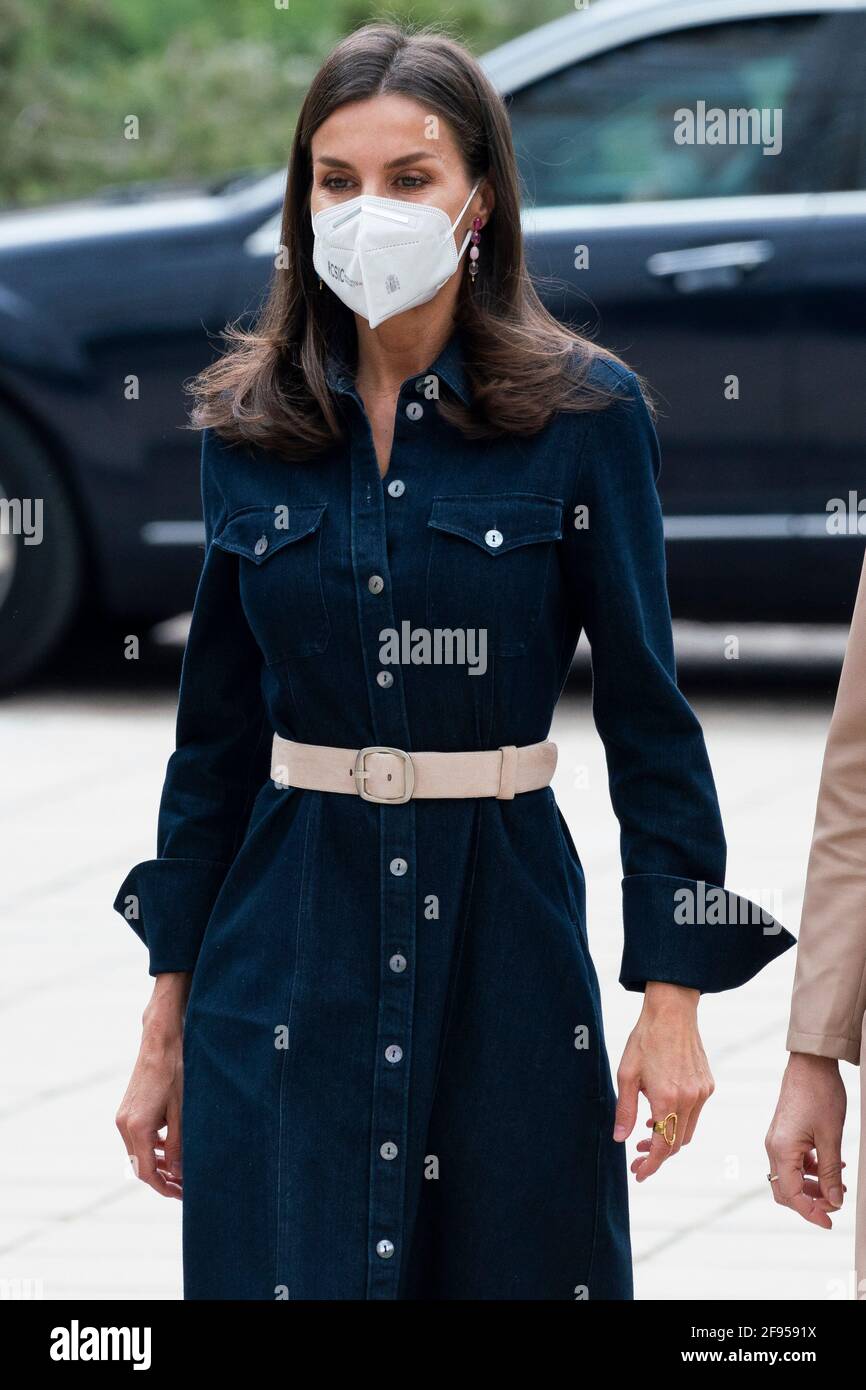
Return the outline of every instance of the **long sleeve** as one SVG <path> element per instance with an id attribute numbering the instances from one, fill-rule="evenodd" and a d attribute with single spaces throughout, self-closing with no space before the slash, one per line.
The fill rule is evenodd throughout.
<path id="1" fill-rule="evenodd" d="M 715 786 L 700 724 L 677 685 L 666 575 L 662 516 L 656 483 L 660 467 L 659 441 L 635 377 L 630 373 L 619 378 L 622 398 L 592 419 L 581 456 L 573 505 L 577 606 L 592 649 L 594 719 L 606 751 L 611 799 L 621 830 L 624 945 L 620 981 L 627 989 L 642 990 L 648 981 L 666 981 L 711 992 L 739 986 L 795 942 L 793 936 L 756 904 L 724 889 L 726 846 Z"/>
<path id="2" fill-rule="evenodd" d="M 864 560 L 851 628 L 825 750 L 803 905 L 787 1049 L 859 1063 L 866 999 L 866 564 Z"/>
<path id="3" fill-rule="evenodd" d="M 113 904 L 149 949 L 149 974 L 193 970 L 212 907 L 245 830 L 254 795 L 268 775 L 270 732 L 266 726 L 260 679 L 262 659 L 243 612 L 238 589 L 237 557 L 213 544 L 213 535 L 223 517 L 224 505 L 210 469 L 211 441 L 207 430 L 202 438 L 201 485 L 206 547 L 181 673 L 175 749 L 168 762 L 157 823 L 157 857 L 135 865 L 121 884 Z"/>

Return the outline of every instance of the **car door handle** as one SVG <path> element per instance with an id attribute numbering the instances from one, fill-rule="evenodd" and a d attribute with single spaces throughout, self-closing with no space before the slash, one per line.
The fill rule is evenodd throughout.
<path id="1" fill-rule="evenodd" d="M 723 243 L 654 254 L 649 257 L 646 264 L 650 274 L 656 278 L 672 281 L 675 289 L 686 293 L 709 287 L 722 287 L 738 283 L 744 275 L 769 261 L 775 253 L 774 245 L 766 239 Z"/>

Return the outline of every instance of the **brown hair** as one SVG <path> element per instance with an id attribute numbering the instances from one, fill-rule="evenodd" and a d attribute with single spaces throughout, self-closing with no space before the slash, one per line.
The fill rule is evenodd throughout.
<path id="1" fill-rule="evenodd" d="M 455 319 L 465 346 L 465 364 L 472 392 L 472 406 L 444 397 L 437 403 L 440 414 L 469 438 L 535 434 L 557 410 L 594 411 L 608 406 L 616 391 L 587 378 L 594 359 L 619 360 L 559 322 L 543 307 L 525 267 L 517 173 L 506 107 L 477 62 L 461 44 L 428 28 L 414 32 L 393 24 L 369 24 L 346 36 L 323 61 L 300 110 L 290 155 L 281 231 L 284 267 L 275 270 L 266 302 L 251 332 L 234 323 L 222 331 L 229 348 L 189 385 L 195 399 L 192 427 L 211 427 L 227 441 L 261 446 L 294 458 L 314 456 L 342 437 L 340 414 L 326 378 L 326 362 L 335 347 L 350 362 L 356 338 L 352 313 L 334 294 L 317 291 L 310 210 L 312 174 L 311 141 L 316 130 L 337 107 L 384 93 L 401 93 L 450 123 L 471 180 L 491 178 L 497 204 L 485 228 L 481 269 L 471 290 L 463 275 Z"/>

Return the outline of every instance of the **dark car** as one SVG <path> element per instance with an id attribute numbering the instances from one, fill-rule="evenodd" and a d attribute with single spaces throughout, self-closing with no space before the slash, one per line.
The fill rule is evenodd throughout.
<path id="1" fill-rule="evenodd" d="M 563 320 L 591 330 L 645 376 L 658 395 L 671 600 L 675 615 L 697 619 L 843 621 L 849 614 L 866 533 L 866 0 L 601 0 L 488 54 L 485 66 L 508 101 L 523 179 L 530 264 L 549 307 Z M 75 204 L 7 214 L 0 224 L 0 679 L 18 683 L 53 647 L 82 602 L 143 626 L 190 607 L 201 559 L 197 434 L 187 429 L 183 383 L 211 358 L 218 329 L 258 302 L 271 275 L 285 175 L 278 172 L 184 193 L 136 189 Z"/>

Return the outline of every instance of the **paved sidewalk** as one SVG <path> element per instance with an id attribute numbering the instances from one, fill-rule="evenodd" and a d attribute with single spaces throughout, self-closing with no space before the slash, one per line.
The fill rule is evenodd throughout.
<path id="1" fill-rule="evenodd" d="M 142 947 L 109 905 L 128 866 L 154 853 L 156 807 L 173 735 L 174 697 L 167 685 L 138 698 L 45 690 L 7 701 L 0 712 L 2 853 L 5 867 L 0 883 L 5 968 L 0 993 L 0 1050 L 6 1062 L 0 1093 L 0 1295 L 35 1280 L 45 1298 L 179 1299 L 180 1204 L 161 1199 L 131 1178 L 113 1118 L 136 1053 L 142 1011 L 150 990 Z M 793 951 L 740 991 L 703 1000 L 700 1020 L 718 1087 L 690 1149 L 644 1186 L 632 1185 L 632 1220 L 639 1299 L 827 1299 L 851 1288 L 857 1124 L 856 1071 L 843 1064 L 852 1106 L 845 1146 L 850 1196 L 832 1234 L 817 1231 L 773 1204 L 767 1186 L 763 1141 L 786 1055 L 783 1050 Z M 800 702 L 739 696 L 730 702 L 696 698 L 716 772 L 729 842 L 729 884 L 749 897 L 782 889 L 781 919 L 796 931 L 829 703 L 805 698 Z M 608 800 L 602 750 L 583 694 L 562 701 L 553 734 L 561 748 L 555 788 L 588 874 L 590 942 L 602 982 L 609 1052 L 614 1070 L 640 1000 L 617 985 L 620 949 L 618 831 Z"/>

